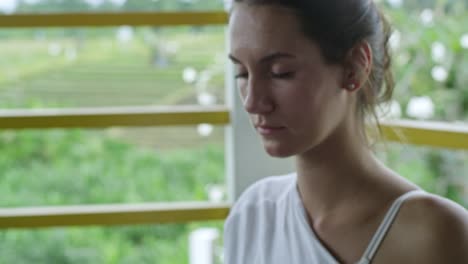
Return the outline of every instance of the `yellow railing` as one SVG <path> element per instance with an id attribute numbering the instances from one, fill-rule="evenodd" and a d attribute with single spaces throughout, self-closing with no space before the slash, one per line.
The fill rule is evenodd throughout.
<path id="1" fill-rule="evenodd" d="M 166 204 L 149 203 L 145 204 L 95 205 L 26 208 L 0 209 L 0 228 L 32 228 L 58 226 L 108 225 L 138 224 L 149 223 L 172 223 L 194 221 L 223 220 L 229 212 L 230 204 L 194 203 L 172 203 Z M 450 125 L 445 123 L 404 121 L 395 121 L 391 122 L 383 122 L 382 127 L 385 138 L 389 141 L 428 146 L 468 150 L 468 126 L 458 125 Z M 196 120 L 196 114 L 185 112 L 173 116 L 170 123 L 184 123 L 188 120 Z M 225 110 L 214 113 L 206 113 L 214 119 L 218 116 L 228 117 L 229 113 Z M 41 119 L 50 117 L 37 116 L 35 122 L 40 123 Z M 84 124 L 90 123 L 82 116 Z M 151 113 L 158 120 L 158 113 Z M 52 122 L 51 127 L 57 127 Z M 0 116 L 0 122 L 4 117 Z M 22 125 L 27 126 L 27 122 Z"/>
<path id="2" fill-rule="evenodd" d="M 400 120 L 396 121 L 387 121 L 382 123 L 382 130 L 384 138 L 388 141 L 405 143 L 415 145 L 421 145 L 444 148 L 453 149 L 468 150 L 468 125 L 464 124 L 454 124 L 439 122 L 428 122 L 404 120 Z"/>
<path id="3" fill-rule="evenodd" d="M 120 13 L 69 13 L 47 14 L 29 14 L 7 15 L 0 15 L 0 28 L 20 28 L 24 27 L 28 28 L 39 27 L 92 27 L 115 26 L 125 25 L 134 26 L 169 26 L 192 25 L 225 25 L 227 22 L 227 14 L 223 12 L 169 12 L 165 13 L 143 12 L 124 12 Z"/>
<path id="4" fill-rule="evenodd" d="M 23 208 L 7 209 L 0 209 L 0 228 L 31 228 L 48 227 L 100 225 L 105 226 L 113 225 L 178 223 L 180 222 L 216 220 L 225 219 L 229 210 L 229 205 L 225 203 L 218 203 L 188 202 L 186 203 L 155 203 L 133 204 L 99 205 L 82 205 L 46 207 Z"/>
<path id="5" fill-rule="evenodd" d="M 148 203 L 144 204 L 94 205 L 22 208 L 0 208 L 0 228 L 32 228 L 62 226 L 112 225 L 154 223 L 171 223 L 192 221 L 223 220 L 229 212 L 230 204 L 192 203 Z M 156 126 L 185 125 L 203 123 L 220 124 L 229 124 L 229 109 L 221 106 L 208 108 L 193 107 L 113 108 L 83 109 L 0 111 L 0 129 L 51 128 L 130 126 Z M 62 14 L 22 15 L 0 16 L 0 28 L 29 27 L 60 27 L 91 26 L 146 25 L 159 26 L 221 24 L 227 23 L 227 15 L 222 12 L 209 12 L 207 13 L 120 13 Z M 468 150 L 468 126 L 430 122 L 394 121 L 382 123 L 382 128 L 385 138 L 390 141 L 419 145 Z"/>
<path id="6" fill-rule="evenodd" d="M 229 123 L 229 114 L 228 109 L 224 106 L 201 107 L 195 106 L 165 106 L 163 107 L 125 107 L 103 108 L 63 109 L 12 110 L 6 110 L 0 111 L 0 129 L 61 128 L 70 128 L 74 127 L 85 128 L 100 128 L 116 126 L 124 127 L 133 126 L 133 127 L 154 126 L 193 125 L 204 123 L 208 123 L 216 125 L 225 125 Z"/>
<path id="7" fill-rule="evenodd" d="M 186 125 L 196 125 L 202 123 L 208 123 L 216 125 L 226 125 L 230 123 L 229 110 L 226 106 L 201 107 L 197 106 L 159 106 L 157 107 L 130 107 L 63 109 L 10 110 L 0 110 L 0 129 L 25 129 L 72 128 L 100 128 L 117 126 L 124 127 L 163 126 Z M 429 122 L 402 120 L 385 121 L 381 124 L 384 140 L 392 142 L 399 142 L 409 144 L 455 149 L 468 149 L 468 126 L 461 124 L 452 124 L 441 122 Z"/>

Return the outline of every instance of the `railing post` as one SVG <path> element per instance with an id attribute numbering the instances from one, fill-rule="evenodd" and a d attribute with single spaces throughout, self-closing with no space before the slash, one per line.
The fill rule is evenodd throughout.
<path id="1" fill-rule="evenodd" d="M 190 234 L 189 239 L 189 264 L 214 264 L 218 263 L 219 253 L 218 244 L 218 240 L 220 236 L 218 229 L 214 228 L 200 228 L 195 230 Z"/>
<path id="2" fill-rule="evenodd" d="M 244 190 L 252 183 L 264 177 L 272 175 L 281 175 L 293 171 L 292 159 L 276 159 L 269 157 L 266 153 L 258 136 L 253 129 L 243 108 L 243 105 L 237 92 L 234 75 L 235 75 L 232 63 L 228 62 L 226 64 L 225 84 L 226 90 L 226 104 L 230 110 L 231 122 L 226 128 L 225 140 L 226 174 L 226 179 L 228 191 L 228 198 L 230 202 L 235 201 Z M 226 59 L 229 49 L 229 34 L 226 29 L 226 48 L 227 46 Z"/>

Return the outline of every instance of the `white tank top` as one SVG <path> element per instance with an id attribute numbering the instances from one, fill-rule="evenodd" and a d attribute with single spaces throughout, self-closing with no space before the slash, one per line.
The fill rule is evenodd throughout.
<path id="1" fill-rule="evenodd" d="M 296 173 L 290 175 L 270 177 L 261 180 L 249 187 L 241 196 L 233 207 L 225 223 L 224 234 L 224 258 L 225 264 L 285 264 L 335 264 L 339 263 L 320 241 L 309 225 L 306 213 L 296 187 Z M 368 246 L 358 264 L 366 264 L 370 263 L 402 204 L 407 198 L 416 192 L 412 191 L 403 195 L 395 200 Z"/>

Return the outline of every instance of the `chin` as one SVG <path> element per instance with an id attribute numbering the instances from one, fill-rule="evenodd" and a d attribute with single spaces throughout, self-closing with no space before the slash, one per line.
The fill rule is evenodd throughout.
<path id="1" fill-rule="evenodd" d="M 279 158 L 287 158 L 293 156 L 297 154 L 290 146 L 288 147 L 277 143 L 265 142 L 264 143 L 264 148 L 268 155 L 272 157 Z"/>

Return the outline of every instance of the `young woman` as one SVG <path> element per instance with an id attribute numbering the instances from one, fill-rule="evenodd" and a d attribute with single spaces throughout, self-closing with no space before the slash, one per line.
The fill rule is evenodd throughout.
<path id="1" fill-rule="evenodd" d="M 237 83 L 245 108 L 263 142 L 265 150 L 272 156 L 283 157 L 295 156 L 296 172 L 289 175 L 266 178 L 256 183 L 243 193 L 233 208 L 225 224 L 225 264 L 256 264 L 401 263 L 461 263 L 468 263 L 468 213 L 464 208 L 446 199 L 426 193 L 385 166 L 374 157 L 364 127 L 364 121 L 375 114 L 374 109 L 377 104 L 390 98 L 393 87 L 387 46 L 389 27 L 385 19 L 371 0 L 235 0 L 230 15 L 230 57 L 236 67 Z"/>

